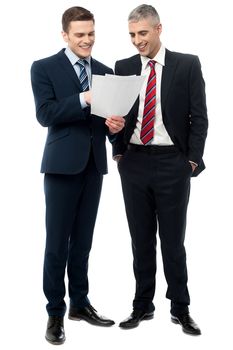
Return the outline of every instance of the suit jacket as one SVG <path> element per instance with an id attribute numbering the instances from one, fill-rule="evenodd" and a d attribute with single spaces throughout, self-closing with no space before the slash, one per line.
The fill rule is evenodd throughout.
<path id="1" fill-rule="evenodd" d="M 108 135 L 108 129 L 105 125 L 105 120 L 96 116 L 91 116 L 89 107 L 82 109 L 80 103 L 79 94 L 82 90 L 79 80 L 69 60 L 63 50 L 50 57 L 36 61 L 32 64 L 31 71 L 31 79 L 36 108 L 36 117 L 41 125 L 48 128 L 48 133 L 41 166 L 41 172 L 46 173 L 69 174 L 75 174 L 79 173 L 86 167 L 89 157 L 91 145 L 93 145 L 93 151 L 96 164 L 98 171 L 102 174 L 107 173 L 107 163 L 105 143 L 106 135 Z M 112 69 L 91 58 L 91 68 L 92 74 L 102 75 L 113 73 Z"/>
<path id="2" fill-rule="evenodd" d="M 207 131 L 208 126 L 206 102 L 205 91 L 205 84 L 202 76 L 201 67 L 198 57 L 193 55 L 177 53 L 166 50 L 165 57 L 165 65 L 163 68 L 161 86 L 161 102 L 163 121 L 169 135 L 174 144 L 191 160 L 199 164 L 192 176 L 197 176 L 205 167 L 202 159 Z M 118 135 L 114 143 L 113 150 L 113 155 L 123 154 L 126 149 L 135 127 L 137 120 L 139 104 L 139 97 L 126 117 L 125 128 Z M 140 75 L 142 66 L 141 63 L 140 55 L 136 55 L 129 58 L 122 60 L 116 62 L 115 71 L 116 75 Z"/>

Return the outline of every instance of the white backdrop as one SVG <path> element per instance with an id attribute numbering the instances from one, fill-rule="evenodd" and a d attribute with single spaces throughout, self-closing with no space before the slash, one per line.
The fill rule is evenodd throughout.
<path id="1" fill-rule="evenodd" d="M 206 83 L 207 100 L 210 124 L 209 133 L 204 157 L 207 168 L 198 178 L 192 180 L 192 189 L 189 209 L 186 242 L 191 300 L 191 314 L 201 327 L 203 336 L 195 338 L 183 334 L 179 326 L 171 324 L 169 314 L 169 301 L 165 299 L 166 285 L 164 279 L 158 243 L 158 264 L 155 317 L 153 321 L 142 323 L 139 328 L 129 331 L 119 330 L 118 323 L 129 314 L 134 291 L 131 248 L 117 168 L 111 158 L 111 148 L 108 144 L 109 174 L 105 178 L 89 267 L 91 303 L 102 313 L 114 319 L 117 325 L 109 329 L 97 328 L 82 322 L 65 321 L 67 340 L 64 347 L 68 349 L 100 349 L 153 348 L 206 349 L 212 346 L 219 347 L 226 343 L 225 349 L 231 348 L 232 340 L 231 334 L 232 298 L 232 204 L 232 114 L 232 49 L 230 0 L 215 1 L 159 0 L 149 2 L 159 11 L 163 25 L 162 42 L 171 50 L 197 54 L 201 60 L 203 73 Z M 11 0 L 0 8 L 0 20 L 2 31 L 0 76 L 1 80 L 1 135 L 0 139 L 1 189 L 1 241 L 0 246 L 1 292 L 1 344 L 4 340 L 4 349 L 16 348 L 51 349 L 51 345 L 44 340 L 47 317 L 45 310 L 45 301 L 42 291 L 42 270 L 45 235 L 44 217 L 43 177 L 39 172 L 46 131 L 36 121 L 29 74 L 31 63 L 35 60 L 58 52 L 64 45 L 61 35 L 61 15 L 68 7 L 77 5 L 86 7 L 96 15 L 96 41 L 92 56 L 113 68 L 115 60 L 135 54 L 136 50 L 130 42 L 127 25 L 127 14 L 142 2 L 134 0 L 121 1 L 97 0 L 76 1 L 64 0 Z"/>

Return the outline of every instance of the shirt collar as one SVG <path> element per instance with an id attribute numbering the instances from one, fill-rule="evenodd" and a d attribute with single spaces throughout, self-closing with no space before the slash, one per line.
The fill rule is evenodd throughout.
<path id="1" fill-rule="evenodd" d="M 65 50 L 65 52 L 64 52 L 73 66 L 75 65 L 80 58 L 81 57 L 78 57 L 68 46 Z M 90 56 L 86 58 L 85 57 L 85 61 L 87 61 L 90 66 L 91 61 L 91 57 Z"/>
<path id="2" fill-rule="evenodd" d="M 142 64 L 142 68 L 143 70 L 146 69 L 147 66 L 149 61 L 152 60 L 156 61 L 159 64 L 163 66 L 165 66 L 165 47 L 162 43 L 161 46 L 159 50 L 154 58 L 144 57 L 146 56 L 140 56 Z"/>

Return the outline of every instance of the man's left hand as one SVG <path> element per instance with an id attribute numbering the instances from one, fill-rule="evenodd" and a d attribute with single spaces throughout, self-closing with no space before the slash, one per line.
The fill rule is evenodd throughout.
<path id="1" fill-rule="evenodd" d="M 125 119 L 123 117 L 119 116 L 112 116 L 107 118 L 105 124 L 108 126 L 110 133 L 114 134 L 120 132 L 124 127 L 125 123 Z"/>
<path id="2" fill-rule="evenodd" d="M 197 166 L 197 164 L 193 163 L 195 162 L 189 161 L 190 164 L 192 168 L 192 172 L 194 172 Z"/>

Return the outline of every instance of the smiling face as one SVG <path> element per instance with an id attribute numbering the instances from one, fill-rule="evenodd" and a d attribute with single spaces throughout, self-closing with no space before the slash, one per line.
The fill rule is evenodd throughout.
<path id="1" fill-rule="evenodd" d="M 145 57 L 154 58 L 160 48 L 161 44 L 160 39 L 160 35 L 162 31 L 162 24 L 155 24 L 149 16 L 148 18 L 140 20 L 137 22 L 129 21 L 129 33 L 133 44 L 138 50 L 140 55 Z"/>
<path id="2" fill-rule="evenodd" d="M 68 44 L 69 48 L 80 58 L 85 58 L 90 56 L 95 40 L 95 36 L 94 23 L 92 20 L 88 21 L 71 21 L 69 27 L 68 32 L 62 32 L 63 37 L 64 41 Z"/>

